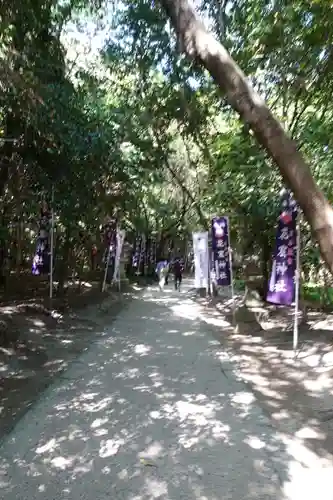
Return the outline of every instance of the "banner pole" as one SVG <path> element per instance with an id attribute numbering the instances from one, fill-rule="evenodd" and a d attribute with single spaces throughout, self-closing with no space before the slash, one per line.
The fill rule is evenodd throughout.
<path id="1" fill-rule="evenodd" d="M 50 247 L 51 245 L 50 252 L 50 271 L 49 290 L 49 298 L 52 299 L 53 297 L 53 274 L 54 246 L 54 185 L 52 185 L 51 206 L 51 230 Z"/>
<path id="2" fill-rule="evenodd" d="M 233 277 L 232 256 L 232 251 L 230 233 L 230 219 L 228 216 L 226 217 L 228 230 L 229 252 L 229 257 L 230 277 L 231 287 L 232 307 L 232 316 L 234 324 L 235 324 L 235 308 L 234 287 Z"/>
<path id="3" fill-rule="evenodd" d="M 145 278 L 148 274 L 148 254 L 147 250 L 148 244 L 148 237 L 145 234 L 144 256 L 144 272 Z"/>
<path id="4" fill-rule="evenodd" d="M 154 243 L 154 266 L 156 269 L 157 253 L 157 241 L 155 238 Z"/>
<path id="5" fill-rule="evenodd" d="M 118 251 L 118 267 L 117 271 L 118 285 L 118 289 L 120 293 L 121 287 L 120 266 L 122 248 L 124 241 L 123 239 L 122 241 L 122 234 L 120 228 L 119 229 L 119 241 L 117 237 L 117 244 L 116 251 Z M 118 247 L 118 243 L 119 245 L 119 250 Z M 125 237 L 124 238 L 125 240 Z"/>
<path id="6" fill-rule="evenodd" d="M 294 315 L 293 338 L 293 344 L 294 356 L 296 359 L 296 353 L 298 345 L 298 318 L 299 312 L 300 278 L 300 223 L 299 219 L 300 217 L 298 214 L 297 218 L 296 233 L 296 259 L 295 282 L 295 304 Z"/>
<path id="7" fill-rule="evenodd" d="M 117 259 L 118 255 L 119 239 L 119 229 L 117 225 L 116 229 L 115 244 L 115 248 L 114 255 L 115 253 L 114 262 L 114 270 L 112 278 L 112 283 L 118 282 L 118 272 L 117 265 L 118 261 Z"/>
<path id="8" fill-rule="evenodd" d="M 108 248 L 108 250 L 105 267 L 104 278 L 103 277 L 102 292 L 104 292 L 105 291 L 107 275 L 108 268 L 109 266 L 109 262 L 111 251 L 111 243 Z"/>
<path id="9" fill-rule="evenodd" d="M 210 287 L 210 274 L 209 270 L 210 264 L 209 242 L 209 233 L 210 232 L 206 231 L 206 238 L 205 255 L 207 262 L 207 270 L 206 277 L 207 281 L 206 286 L 206 293 L 207 297 L 209 295 Z"/>
<path id="10" fill-rule="evenodd" d="M 121 260 L 121 255 L 124 242 L 125 238 L 125 235 L 123 240 L 121 240 L 121 246 L 119 252 L 118 270 L 118 287 L 119 293 L 121 290 L 121 276 L 120 272 Z"/>
<path id="11" fill-rule="evenodd" d="M 209 262 L 209 279 L 210 291 L 210 295 L 213 296 L 213 250 L 210 251 L 212 252 L 209 252 L 210 257 Z"/>
<path id="12" fill-rule="evenodd" d="M 141 259 L 142 251 L 142 235 L 141 233 L 140 239 L 140 243 L 139 250 L 137 258 L 137 266 L 136 275 L 139 276 L 140 274 Z"/>

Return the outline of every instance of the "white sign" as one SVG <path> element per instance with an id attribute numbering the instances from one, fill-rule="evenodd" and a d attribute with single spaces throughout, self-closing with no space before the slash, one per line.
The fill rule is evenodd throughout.
<path id="1" fill-rule="evenodd" d="M 115 281 L 119 281 L 120 277 L 119 275 L 120 259 L 124 241 L 125 239 L 125 231 L 123 230 L 117 230 L 117 236 L 116 234 L 117 242 L 116 247 L 115 264 L 113 280 Z"/>
<path id="2" fill-rule="evenodd" d="M 208 291 L 209 275 L 209 262 L 208 239 L 208 232 L 200 232 L 196 233 L 193 233 L 193 250 L 194 254 L 195 276 L 195 288 L 206 288 Z"/>

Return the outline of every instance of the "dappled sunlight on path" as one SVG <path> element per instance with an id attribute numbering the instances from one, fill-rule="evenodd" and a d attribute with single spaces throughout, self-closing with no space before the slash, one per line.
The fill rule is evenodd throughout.
<path id="1" fill-rule="evenodd" d="M 330 318 L 316 312 L 308 312 L 308 322 L 300 324 L 299 337 L 299 350 L 295 360 L 293 348 L 293 334 L 285 318 L 290 315 L 289 310 L 271 310 L 263 322 L 252 312 L 257 309 L 251 305 L 245 307 L 241 295 L 237 300 L 236 329 L 231 327 L 211 329 L 213 335 L 221 344 L 234 366 L 234 371 L 247 383 L 247 387 L 254 393 L 260 405 L 278 429 L 296 440 L 298 448 L 302 450 L 302 457 L 309 457 L 306 461 L 308 467 L 332 468 L 333 458 L 333 409 L 332 350 L 331 333 L 325 335 L 324 327 L 330 328 Z M 230 317 L 230 303 L 222 298 L 215 299 L 195 299 L 198 306 L 198 313 L 201 319 L 209 323 L 211 317 L 217 317 L 224 321 Z"/>
<path id="2" fill-rule="evenodd" d="M 213 339 L 200 317 L 197 307 L 188 296 L 185 286 L 181 293 L 148 289 L 113 323 L 107 336 L 96 343 L 70 367 L 58 384 L 51 387 L 40 402 L 23 418 L 2 446 L 0 476 L 0 494 L 5 500 L 56 499 L 90 499 L 163 500 L 194 499 L 200 500 L 241 499 L 284 499 L 281 489 L 291 494 L 290 498 L 310 498 L 299 483 L 296 495 L 290 474 L 296 462 L 290 445 L 272 428 L 256 403 L 254 397 L 236 377 L 219 342 Z"/>

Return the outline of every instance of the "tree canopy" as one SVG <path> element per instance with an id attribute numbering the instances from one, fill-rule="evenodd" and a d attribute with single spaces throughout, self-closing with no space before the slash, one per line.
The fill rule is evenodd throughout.
<path id="1" fill-rule="evenodd" d="M 302 223 L 304 269 L 313 270 L 320 263 L 317 242 L 329 269 L 333 271 L 332 203 L 332 64 L 333 10 L 328 2 L 298 0 L 290 5 L 280 0 L 268 3 L 261 0 L 236 0 L 232 3 L 215 1 L 197 2 L 195 18 L 186 1 L 125 0 L 121 2 L 52 1 L 38 0 L 21 3 L 3 2 L 0 18 L 1 28 L 0 55 L 1 59 L 0 142 L 1 249 L 2 261 L 10 250 L 17 265 L 25 252 L 28 256 L 34 243 L 21 226 L 33 227 L 38 216 L 38 206 L 43 199 L 50 201 L 53 184 L 60 251 L 66 253 L 71 246 L 77 258 L 81 253 L 83 233 L 87 254 L 89 246 L 96 241 L 105 215 L 117 213 L 128 234 L 158 232 L 163 241 L 176 240 L 181 244 L 189 239 L 193 230 L 208 227 L 211 216 L 224 213 L 231 216 L 233 244 L 241 256 L 260 252 L 263 270 L 267 275 L 279 205 L 279 192 L 285 183 L 292 187 L 306 217 Z M 105 35 L 98 50 L 83 65 L 68 34 L 72 26 L 89 42 L 88 28 L 93 25 Z M 204 19 L 211 35 L 197 21 Z M 266 101 L 269 112 L 252 88 Z M 92 44 L 98 35 L 90 30 Z M 233 60 L 242 68 L 245 78 Z"/>

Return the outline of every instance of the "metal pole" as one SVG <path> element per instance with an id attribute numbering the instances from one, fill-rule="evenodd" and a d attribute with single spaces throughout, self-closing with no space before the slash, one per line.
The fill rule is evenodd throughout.
<path id="1" fill-rule="evenodd" d="M 147 275 L 146 274 L 146 251 L 145 253 L 146 243 L 145 236 L 143 236 L 142 253 L 143 271 L 143 276 Z"/>
<path id="2" fill-rule="evenodd" d="M 120 268 L 120 260 L 119 258 L 119 262 L 118 275 L 118 287 L 120 293 L 121 290 L 121 283 Z"/>
<path id="3" fill-rule="evenodd" d="M 49 291 L 49 296 L 51 300 L 53 297 L 53 279 L 54 257 L 54 185 L 52 185 L 51 206 L 51 236 L 50 247 L 51 245 L 50 252 L 50 272 Z"/>
<path id="4" fill-rule="evenodd" d="M 295 305 L 294 316 L 293 339 L 293 345 L 294 355 L 296 358 L 296 352 L 298 345 L 298 326 L 299 304 L 300 280 L 300 226 L 299 215 L 297 216 L 296 235 L 296 259 L 295 282 Z"/>
<path id="5" fill-rule="evenodd" d="M 102 292 L 106 291 L 105 290 L 107 276 L 108 266 L 109 268 L 109 263 L 111 252 L 111 243 L 108 248 L 107 258 L 106 259 L 105 270 L 102 287 Z"/>
<path id="6" fill-rule="evenodd" d="M 113 282 L 118 282 L 118 289 L 120 293 L 121 284 L 120 281 L 120 264 L 122 245 L 122 237 L 120 228 L 118 227 L 116 231 L 116 247 L 115 254 L 114 271 Z"/>
<path id="7" fill-rule="evenodd" d="M 209 279 L 210 291 L 210 295 L 213 296 L 213 253 L 212 249 L 210 253 L 209 268 Z"/>
<path id="8" fill-rule="evenodd" d="M 156 269 L 157 259 L 157 236 L 154 241 L 154 266 Z"/>
<path id="9" fill-rule="evenodd" d="M 233 320 L 235 323 L 235 308 L 234 289 L 233 277 L 232 258 L 232 250 L 231 246 L 230 229 L 230 221 L 229 217 L 226 217 L 228 230 L 229 251 L 229 258 L 230 276 L 231 286 L 230 284 L 231 289 L 232 305 L 232 312 Z"/>
<path id="10" fill-rule="evenodd" d="M 205 257 L 207 260 L 207 281 L 206 290 L 206 294 L 209 295 L 210 289 L 210 262 L 209 243 L 209 233 L 207 230 L 206 250 L 205 254 L 206 253 Z"/>
<path id="11" fill-rule="evenodd" d="M 141 232 L 140 248 L 138 260 L 138 265 L 136 274 L 138 275 L 136 276 L 140 276 L 140 272 L 143 254 L 144 237 L 142 233 Z"/>
<path id="12" fill-rule="evenodd" d="M 119 248 L 118 253 L 119 251 L 118 258 L 118 268 L 117 272 L 118 284 L 119 293 L 121 290 L 121 277 L 120 273 L 121 259 L 122 248 L 123 246 L 124 240 L 122 240 L 122 234 L 119 229 L 119 241 L 117 241 L 117 246 L 119 243 Z"/>
<path id="13" fill-rule="evenodd" d="M 144 253 L 144 275 L 147 276 L 148 272 L 148 261 L 147 244 L 148 239 L 145 235 Z"/>

